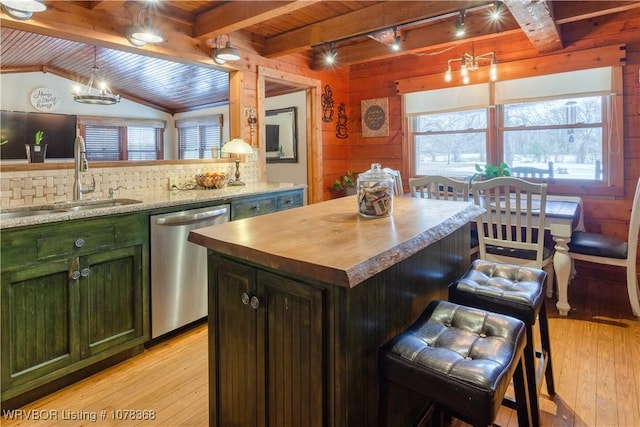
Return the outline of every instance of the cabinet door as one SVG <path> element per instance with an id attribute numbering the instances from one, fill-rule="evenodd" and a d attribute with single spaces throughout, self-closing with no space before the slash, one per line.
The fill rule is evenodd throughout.
<path id="1" fill-rule="evenodd" d="M 70 277 L 77 268 L 77 259 L 44 263 L 36 266 L 6 271 L 2 271 L 1 288 L 1 366 L 2 400 L 6 400 L 24 391 L 46 382 L 45 376 L 70 365 L 79 360 L 79 346 L 76 327 L 79 323 L 78 306 L 78 281 Z"/>
<path id="2" fill-rule="evenodd" d="M 258 316 L 258 354 L 265 354 L 260 362 L 264 365 L 267 396 L 267 425 L 287 427 L 304 426 L 323 426 L 324 373 L 323 330 L 323 305 L 322 290 L 307 284 L 263 271 L 258 271 L 258 282 L 261 306 L 258 310 L 265 310 Z"/>
<path id="3" fill-rule="evenodd" d="M 264 425 L 264 402 L 263 374 L 258 372 L 260 354 L 257 349 L 257 310 L 250 308 L 250 298 L 256 295 L 255 269 L 229 260 L 218 259 L 215 270 L 215 288 L 210 290 L 209 324 L 211 329 L 215 329 L 217 337 L 209 340 L 210 367 L 210 426 L 242 426 L 247 427 Z"/>
<path id="4" fill-rule="evenodd" d="M 82 357 L 85 358 L 143 337 L 143 307 L 144 301 L 142 267 L 142 247 L 138 245 L 89 255 L 80 259 L 80 267 L 81 277 L 79 281 L 81 308 L 82 306 L 80 328 L 82 347 Z"/>

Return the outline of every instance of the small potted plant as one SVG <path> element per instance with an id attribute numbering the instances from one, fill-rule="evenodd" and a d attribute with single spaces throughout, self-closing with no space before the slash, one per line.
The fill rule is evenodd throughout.
<path id="1" fill-rule="evenodd" d="M 42 130 L 38 130 L 34 136 L 34 144 L 25 144 L 26 154 L 27 152 L 27 158 L 30 163 L 43 163 L 46 157 L 47 144 L 42 144 L 44 136 L 44 132 Z"/>
<path id="2" fill-rule="evenodd" d="M 509 169 L 509 167 L 505 162 L 501 162 L 501 163 L 497 165 L 493 165 L 488 163 L 483 166 L 476 164 L 475 168 L 477 172 L 471 176 L 470 181 L 481 179 L 490 179 L 503 176 L 507 177 L 511 176 Z"/>
<path id="3" fill-rule="evenodd" d="M 333 189 L 337 192 L 345 192 L 346 195 L 356 195 L 356 182 L 351 171 L 347 171 L 347 174 L 342 176 L 333 183 Z"/>

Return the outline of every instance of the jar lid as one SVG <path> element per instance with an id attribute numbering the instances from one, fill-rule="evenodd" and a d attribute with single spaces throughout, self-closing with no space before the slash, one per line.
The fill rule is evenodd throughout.
<path id="1" fill-rule="evenodd" d="M 377 180 L 386 181 L 394 178 L 382 170 L 380 163 L 371 163 L 371 169 L 359 175 L 361 178 L 368 180 Z"/>

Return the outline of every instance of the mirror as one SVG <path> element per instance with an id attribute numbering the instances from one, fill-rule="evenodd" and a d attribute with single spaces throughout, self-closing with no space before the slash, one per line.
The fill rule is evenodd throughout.
<path id="1" fill-rule="evenodd" d="M 291 107 L 275 110 L 267 110 L 265 114 L 266 158 L 267 163 L 297 163 L 297 146 L 298 142 L 297 127 L 297 107 Z"/>

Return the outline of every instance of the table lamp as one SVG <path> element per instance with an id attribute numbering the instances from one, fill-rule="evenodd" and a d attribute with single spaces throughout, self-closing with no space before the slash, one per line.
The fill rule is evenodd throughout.
<path id="1" fill-rule="evenodd" d="M 241 154 L 253 154 L 253 148 L 239 137 L 237 137 L 229 141 L 222 146 L 221 151 L 223 153 L 236 154 L 235 165 L 236 163 L 235 181 L 231 181 L 228 185 L 245 185 L 245 183 L 240 180 L 240 173 L 239 169 L 240 157 Z"/>

